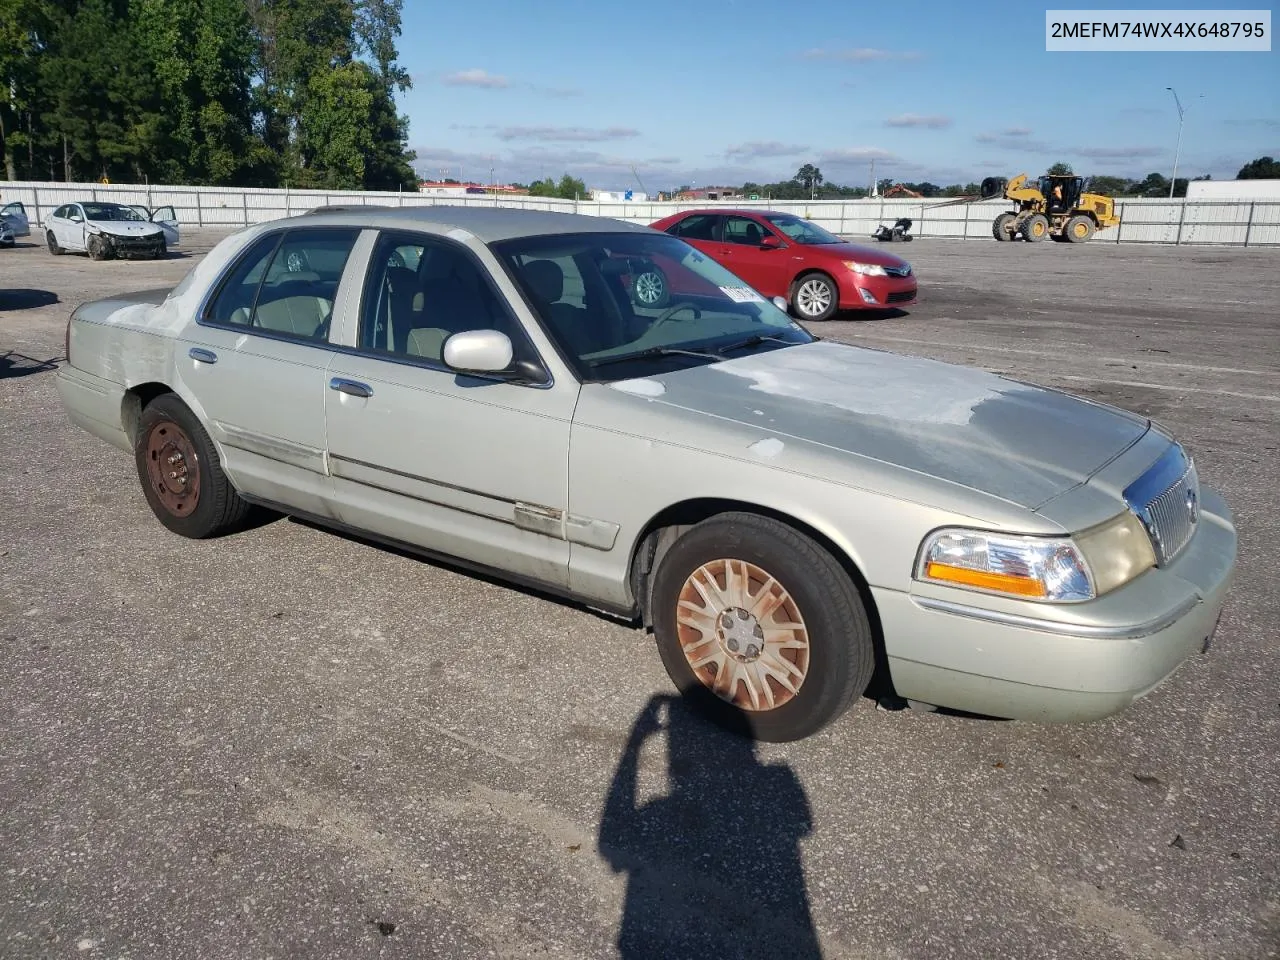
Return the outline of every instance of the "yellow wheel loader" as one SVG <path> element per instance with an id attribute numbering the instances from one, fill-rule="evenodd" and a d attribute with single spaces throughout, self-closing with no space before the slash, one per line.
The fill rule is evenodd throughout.
<path id="1" fill-rule="evenodd" d="M 997 241 L 1010 241 L 1020 236 L 1031 242 L 1037 242 L 1049 237 L 1055 240 L 1069 242 L 1084 242 L 1090 239 L 1097 231 L 1119 225 L 1112 197 L 1083 192 L 1083 177 L 1071 175 L 1048 175 L 1041 177 L 1037 183 L 1029 183 L 1027 175 L 1021 174 L 1011 180 L 995 177 L 984 178 L 981 185 L 981 199 L 992 199 L 1001 196 L 1017 205 L 1017 211 L 1000 213 L 993 221 L 992 232 Z"/>

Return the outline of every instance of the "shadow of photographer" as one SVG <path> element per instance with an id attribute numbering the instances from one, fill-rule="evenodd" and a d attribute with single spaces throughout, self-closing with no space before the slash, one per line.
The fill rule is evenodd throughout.
<path id="1" fill-rule="evenodd" d="M 813 830 L 807 797 L 797 777 L 786 763 L 762 764 L 745 732 L 728 731 L 709 722 L 681 697 L 654 696 L 636 719 L 611 784 L 602 817 L 597 849 L 615 871 L 628 874 L 627 892 L 617 943 L 622 958 L 692 958 L 783 957 L 804 960 L 822 957 L 810 910 L 798 841 Z M 651 799 L 639 801 L 642 747 L 666 730 L 667 793 Z"/>

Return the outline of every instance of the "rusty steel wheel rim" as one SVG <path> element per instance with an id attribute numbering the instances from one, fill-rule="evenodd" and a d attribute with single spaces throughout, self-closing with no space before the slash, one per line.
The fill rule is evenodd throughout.
<path id="1" fill-rule="evenodd" d="M 178 517 L 190 516 L 199 502 L 200 488 L 200 473 L 197 455 L 191 440 L 180 426 L 169 420 L 163 420 L 154 424 L 148 432 L 146 454 L 148 477 L 151 487 L 166 510 Z"/>
<path id="2" fill-rule="evenodd" d="M 760 566 L 736 559 L 719 559 L 700 566 L 686 580 L 677 599 L 677 632 L 682 651 L 697 680 L 722 699 L 748 711 L 768 711 L 783 706 L 799 693 L 810 667 L 810 643 L 807 628 L 796 602 L 784 586 Z"/>

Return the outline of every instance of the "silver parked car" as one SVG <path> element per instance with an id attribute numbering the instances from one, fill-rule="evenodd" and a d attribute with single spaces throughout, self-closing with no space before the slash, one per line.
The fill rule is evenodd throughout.
<path id="1" fill-rule="evenodd" d="M 675 684 L 719 716 L 771 741 L 804 738 L 842 714 L 879 671 L 901 698 L 1007 718 L 1071 722 L 1110 715 L 1149 691 L 1210 642 L 1233 571 L 1237 539 L 1228 505 L 1200 481 L 1189 453 L 1163 430 L 1141 416 L 980 371 L 817 339 L 729 272 L 677 238 L 609 219 L 513 210 L 440 207 L 323 213 L 257 225 L 222 241 L 173 291 L 86 303 L 72 314 L 58 390 L 73 422 L 135 456 L 141 488 L 159 521 L 184 537 L 208 537 L 238 528 L 252 508 L 298 515 L 530 584 L 645 623 Z M 673 291 L 667 306 L 646 306 L 631 295 L 631 280 L 659 265 Z"/>
<path id="2" fill-rule="evenodd" d="M 107 202 L 87 202 L 67 203 L 57 208 L 45 221 L 45 238 L 50 254 L 60 255 L 66 252 L 87 252 L 92 259 L 99 260 L 132 256 L 163 257 L 179 233 L 173 207 L 163 207 L 149 217 L 140 212 L 148 209 Z"/>

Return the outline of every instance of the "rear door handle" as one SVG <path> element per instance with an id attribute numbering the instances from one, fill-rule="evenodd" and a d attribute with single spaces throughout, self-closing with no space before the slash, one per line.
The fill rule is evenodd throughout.
<path id="1" fill-rule="evenodd" d="M 217 355 L 211 351 L 200 348 L 192 348 L 189 351 L 189 357 L 201 363 L 212 364 L 217 363 Z"/>
<path id="2" fill-rule="evenodd" d="M 330 381 L 330 389 L 352 396 L 367 398 L 373 395 L 372 389 L 367 385 L 363 383 L 334 376 Z"/>

